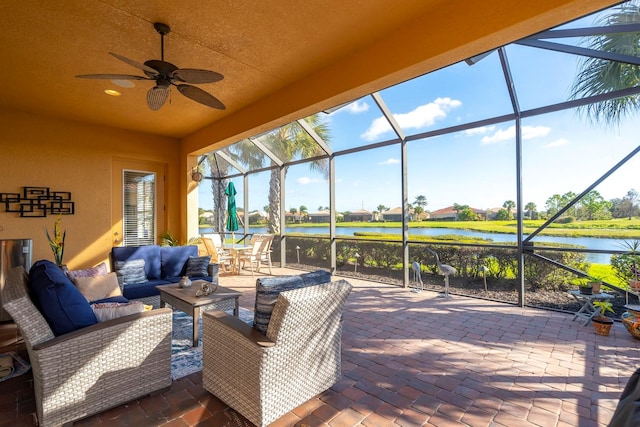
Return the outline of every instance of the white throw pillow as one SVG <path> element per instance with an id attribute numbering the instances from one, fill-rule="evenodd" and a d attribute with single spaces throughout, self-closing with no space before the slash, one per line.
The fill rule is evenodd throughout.
<path id="1" fill-rule="evenodd" d="M 98 322 L 102 322 L 118 318 L 124 316 L 145 311 L 145 305 L 140 301 L 132 301 L 128 303 L 102 303 L 92 304 L 91 306 L 97 318 Z"/>

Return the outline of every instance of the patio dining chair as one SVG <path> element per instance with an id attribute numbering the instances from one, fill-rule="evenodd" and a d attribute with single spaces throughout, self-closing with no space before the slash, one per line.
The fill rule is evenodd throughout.
<path id="1" fill-rule="evenodd" d="M 259 254 L 259 261 L 257 269 L 259 273 L 262 262 L 263 263 L 267 263 L 269 270 L 269 274 L 273 274 L 271 269 L 272 267 L 271 257 L 272 249 L 272 245 L 275 235 L 269 234 L 263 235 L 264 240 Z"/>
<path id="2" fill-rule="evenodd" d="M 255 271 L 259 272 L 262 256 L 262 252 L 269 243 L 269 239 L 264 235 L 254 235 L 251 240 L 252 244 L 251 249 L 249 250 L 239 252 L 237 262 L 239 269 L 244 268 L 247 261 L 248 263 L 253 277 Z M 269 267 L 271 272 L 271 264 Z M 254 264 L 256 268 L 254 271 Z"/>
<path id="3" fill-rule="evenodd" d="M 222 271 L 227 271 L 227 267 L 232 266 L 233 260 L 232 254 L 222 248 L 221 237 L 216 234 L 205 234 L 207 235 L 202 235 L 201 240 L 208 254 L 211 255 L 211 262 L 215 262 L 222 266 Z M 216 244 L 216 239 L 221 243 Z M 213 237 L 217 235 L 217 239 Z"/>

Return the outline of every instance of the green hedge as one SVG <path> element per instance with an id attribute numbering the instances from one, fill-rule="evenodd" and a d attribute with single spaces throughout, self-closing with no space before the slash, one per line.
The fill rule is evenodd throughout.
<path id="1" fill-rule="evenodd" d="M 456 268 L 458 277 L 466 278 L 471 281 L 482 276 L 482 266 L 487 267 L 486 277 L 501 280 L 514 280 L 517 276 L 517 260 L 515 248 L 499 248 L 443 245 L 437 243 L 426 245 L 410 243 L 410 260 L 421 262 L 424 271 L 434 274 L 439 274 L 434 255 L 427 248 L 437 252 L 443 264 L 449 264 Z M 356 263 L 356 252 L 360 255 L 357 259 L 359 265 L 387 270 L 391 269 L 400 270 L 402 266 L 402 246 L 400 242 L 384 242 L 368 240 L 338 240 L 337 245 L 337 256 L 336 261 L 338 269 L 347 264 Z M 529 289 L 566 290 L 577 277 L 572 273 L 532 256 L 526 256 L 524 276 Z M 295 247 L 299 245 L 301 262 L 311 265 L 327 265 L 330 258 L 330 244 L 327 238 L 309 238 L 287 237 L 288 263 L 295 259 Z M 544 256 L 581 271 L 588 271 L 590 266 L 584 253 L 553 251 L 544 251 Z M 545 242 L 544 246 L 552 247 L 560 245 Z M 381 276 L 386 276 L 385 272 L 381 271 Z"/>

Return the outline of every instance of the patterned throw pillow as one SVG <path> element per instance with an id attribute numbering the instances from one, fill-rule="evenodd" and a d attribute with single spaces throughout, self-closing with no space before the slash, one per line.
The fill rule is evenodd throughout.
<path id="1" fill-rule="evenodd" d="M 98 265 L 94 267 L 86 269 L 80 270 L 70 270 L 66 272 L 67 276 L 72 279 L 79 277 L 92 277 L 104 275 L 108 273 L 107 267 L 105 262 L 103 262 Z"/>
<path id="2" fill-rule="evenodd" d="M 208 266 L 212 257 L 208 255 L 207 256 L 195 257 L 190 257 L 187 262 L 186 275 L 190 277 L 204 277 L 208 276 Z"/>
<path id="3" fill-rule="evenodd" d="M 256 281 L 256 297 L 254 309 L 254 320 L 253 327 L 258 331 L 266 335 L 271 315 L 280 293 L 285 291 L 307 287 L 326 283 L 331 281 L 331 273 L 327 271 L 320 270 L 299 275 L 287 276 L 280 276 L 261 278 Z"/>
<path id="4" fill-rule="evenodd" d="M 137 260 L 119 261 L 115 261 L 115 272 L 118 278 L 118 282 L 120 286 L 127 284 L 142 283 L 147 282 L 148 280 L 145 273 L 145 259 L 135 259 Z"/>

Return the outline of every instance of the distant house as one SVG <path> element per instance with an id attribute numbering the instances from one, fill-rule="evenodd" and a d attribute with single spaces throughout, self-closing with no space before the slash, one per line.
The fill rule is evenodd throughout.
<path id="1" fill-rule="evenodd" d="M 297 212 L 296 213 L 286 212 L 285 215 L 285 219 L 287 223 L 300 223 L 302 222 L 304 217 L 301 213 Z"/>
<path id="2" fill-rule="evenodd" d="M 330 211 L 328 210 L 322 210 L 317 212 L 311 213 L 308 214 L 309 220 L 310 222 L 315 223 L 329 223 L 330 221 Z M 342 214 L 338 213 L 336 213 L 336 219 L 338 220 L 342 220 L 343 216 Z"/>
<path id="3" fill-rule="evenodd" d="M 199 222 L 206 224 L 212 224 L 214 223 L 214 219 L 215 217 L 213 212 L 210 212 L 206 211 L 201 214 L 200 215 L 201 221 Z"/>
<path id="4" fill-rule="evenodd" d="M 330 222 L 330 211 L 326 210 L 322 210 L 320 211 L 308 214 L 311 223 L 326 223 Z"/>
<path id="5" fill-rule="evenodd" d="M 267 213 L 263 211 L 257 210 L 249 213 L 249 224 L 257 224 L 266 221 L 267 217 Z"/>
<path id="6" fill-rule="evenodd" d="M 431 220 L 455 220 L 457 217 L 457 212 L 453 208 L 453 206 L 449 206 L 435 211 L 431 211 L 430 216 Z"/>
<path id="7" fill-rule="evenodd" d="M 457 220 L 457 213 L 452 206 L 449 206 L 435 211 L 430 212 L 430 220 Z M 471 211 L 473 211 L 479 218 L 483 219 L 487 219 L 488 212 L 484 210 L 470 207 Z"/>
<path id="8" fill-rule="evenodd" d="M 398 222 L 402 222 L 402 207 L 395 207 L 397 208 L 390 209 L 381 213 L 382 221 Z M 413 210 L 411 209 L 408 216 L 407 220 L 412 222 L 413 216 Z"/>
<path id="9" fill-rule="evenodd" d="M 344 215 L 344 222 L 368 222 L 373 220 L 373 213 L 369 211 L 363 209 L 361 210 L 355 211 Z"/>

